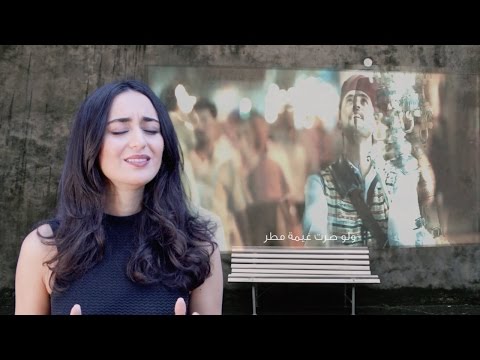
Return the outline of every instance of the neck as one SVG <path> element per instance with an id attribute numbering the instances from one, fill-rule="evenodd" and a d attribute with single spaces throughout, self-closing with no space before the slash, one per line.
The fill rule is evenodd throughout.
<path id="1" fill-rule="evenodd" d="M 144 188 L 136 189 L 119 189 L 110 187 L 107 192 L 106 198 L 105 213 L 116 216 L 128 216 L 137 213 L 141 210 L 141 203 L 142 201 Z"/>
<path id="2" fill-rule="evenodd" d="M 355 166 L 359 169 L 363 178 L 367 174 L 371 167 L 371 163 L 368 159 L 368 156 L 372 148 L 372 141 L 371 137 L 366 138 L 362 138 L 356 137 L 352 139 L 348 139 L 344 134 L 343 139 L 344 143 L 343 150 L 343 156 L 351 162 Z"/>

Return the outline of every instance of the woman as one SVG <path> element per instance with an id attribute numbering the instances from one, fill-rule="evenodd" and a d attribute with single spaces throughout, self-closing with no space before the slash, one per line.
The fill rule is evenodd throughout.
<path id="1" fill-rule="evenodd" d="M 59 201 L 55 219 L 44 223 L 26 237 L 21 248 L 16 273 L 16 314 L 184 314 L 188 313 L 221 314 L 223 286 L 221 262 L 217 242 L 223 239 L 223 230 L 218 218 L 192 207 L 188 201 L 181 181 L 182 161 L 177 138 L 170 118 L 164 106 L 150 88 L 141 82 L 132 80 L 104 85 L 91 94 L 83 103 L 75 118 L 65 162 L 59 185 Z"/>

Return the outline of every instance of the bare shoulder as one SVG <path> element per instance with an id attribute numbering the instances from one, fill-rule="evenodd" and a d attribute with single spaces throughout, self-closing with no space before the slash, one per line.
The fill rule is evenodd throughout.
<path id="1" fill-rule="evenodd" d="M 42 225 L 27 235 L 22 244 L 17 264 L 15 279 L 15 314 L 50 314 L 50 308 L 49 302 L 51 290 L 50 283 L 51 271 L 45 262 L 51 259 L 56 250 L 55 246 L 48 245 L 43 241 L 42 236 L 48 237 L 52 235 L 52 230 L 50 225 Z"/>
<path id="2" fill-rule="evenodd" d="M 42 241 L 42 237 L 51 237 L 53 233 L 51 226 L 48 224 L 43 224 L 28 234 L 24 240 L 22 244 L 21 253 L 28 256 L 30 258 L 35 258 L 44 261 L 48 258 L 52 256 L 55 250 L 54 246 L 48 245 Z"/>

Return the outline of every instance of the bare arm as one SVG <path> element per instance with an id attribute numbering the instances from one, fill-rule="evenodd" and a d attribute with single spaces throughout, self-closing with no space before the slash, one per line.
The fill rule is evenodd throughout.
<path id="1" fill-rule="evenodd" d="M 193 290 L 191 294 L 190 307 L 190 313 L 196 312 L 202 315 L 221 315 L 222 311 L 223 291 L 223 274 L 220 253 L 218 246 L 210 257 L 211 274 L 202 285 Z M 210 215 L 214 221 L 218 224 L 216 233 L 215 234 L 215 242 L 224 243 L 224 230 L 219 217 Z"/>
<path id="2" fill-rule="evenodd" d="M 16 270 L 15 289 L 15 315 L 50 315 L 50 294 L 48 282 L 50 275 L 50 271 L 47 266 L 43 264 L 48 258 L 52 256 L 52 248 L 41 243 L 41 239 L 38 235 L 37 230 L 33 230 L 24 240 L 20 252 Z M 42 225 L 39 229 L 42 235 L 51 235 L 52 231 L 49 225 Z"/>

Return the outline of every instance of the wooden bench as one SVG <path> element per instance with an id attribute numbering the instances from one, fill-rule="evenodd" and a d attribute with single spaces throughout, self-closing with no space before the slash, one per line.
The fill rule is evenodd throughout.
<path id="1" fill-rule="evenodd" d="M 355 316 L 355 284 L 380 284 L 379 276 L 371 274 L 370 267 L 369 251 L 368 247 L 351 247 L 345 246 L 332 248 L 293 248 L 271 247 L 233 247 L 231 258 L 231 272 L 228 276 L 228 282 L 245 283 L 252 283 L 252 294 L 253 314 L 257 315 L 257 298 L 256 283 L 321 283 L 344 284 L 344 296 L 351 304 L 351 314 Z M 351 299 L 347 294 L 347 284 L 352 284 Z"/>

